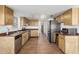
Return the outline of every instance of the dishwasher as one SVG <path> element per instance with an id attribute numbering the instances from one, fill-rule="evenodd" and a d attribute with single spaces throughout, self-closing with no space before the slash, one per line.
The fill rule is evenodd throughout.
<path id="1" fill-rule="evenodd" d="M 22 46 L 22 42 L 21 44 L 22 39 L 22 35 L 20 34 L 21 35 L 17 35 L 15 38 L 15 53 L 18 53 Z"/>

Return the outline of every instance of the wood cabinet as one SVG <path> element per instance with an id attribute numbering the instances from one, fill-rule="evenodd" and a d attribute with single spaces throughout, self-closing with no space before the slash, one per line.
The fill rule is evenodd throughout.
<path id="1" fill-rule="evenodd" d="M 59 35 L 58 45 L 60 49 L 64 52 L 65 52 L 65 40 L 63 35 Z"/>
<path id="2" fill-rule="evenodd" d="M 12 25 L 13 23 L 13 10 L 4 5 L 0 5 L 0 25 Z"/>
<path id="3" fill-rule="evenodd" d="M 38 30 L 36 29 L 37 30 L 34 29 L 32 30 L 30 30 L 30 36 L 33 37 L 38 37 Z"/>
<path id="4" fill-rule="evenodd" d="M 22 46 L 21 42 L 22 44 L 22 37 L 20 35 L 19 38 L 15 39 L 15 53 L 18 53 Z"/>
<path id="5" fill-rule="evenodd" d="M 15 52 L 15 41 L 14 37 L 2 36 L 4 37 L 0 37 L 0 54 L 10 54 L 10 53 L 14 54 Z"/>
<path id="6" fill-rule="evenodd" d="M 64 22 L 65 25 L 79 25 L 79 8 L 73 8 L 69 9 L 65 11 L 59 15 L 55 18 L 58 22 Z"/>
<path id="7" fill-rule="evenodd" d="M 63 16 L 63 21 L 65 25 L 72 25 L 72 9 L 67 10 L 66 12 L 64 12 L 62 16 Z"/>
<path id="8" fill-rule="evenodd" d="M 20 17 L 20 25 L 23 25 L 21 26 L 28 24 L 29 20 L 25 17 Z"/>
<path id="9" fill-rule="evenodd" d="M 22 34 L 22 45 L 24 45 L 27 41 L 29 38 L 29 32 L 27 30 L 26 32 Z"/>
<path id="10" fill-rule="evenodd" d="M 39 20 L 35 19 L 30 19 L 29 21 L 29 25 L 32 26 L 38 26 L 39 22 Z"/>
<path id="11" fill-rule="evenodd" d="M 65 53 L 74 54 L 79 53 L 79 36 L 65 36 Z"/>
<path id="12" fill-rule="evenodd" d="M 56 20 L 59 22 L 63 22 L 63 15 L 60 15 L 56 17 Z"/>
<path id="13" fill-rule="evenodd" d="M 64 53 L 69 54 L 76 54 L 77 53 L 78 55 L 79 51 L 79 36 L 64 35 L 60 34 L 59 37 L 58 42 L 58 46 Z"/>

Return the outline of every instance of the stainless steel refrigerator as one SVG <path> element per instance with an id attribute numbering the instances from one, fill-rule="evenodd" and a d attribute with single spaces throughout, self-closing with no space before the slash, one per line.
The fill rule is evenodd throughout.
<path id="1" fill-rule="evenodd" d="M 58 31 L 56 32 L 60 31 L 60 23 L 56 22 L 58 21 L 53 20 L 49 20 L 48 29 L 48 40 L 51 44 L 51 42 L 55 42 L 54 36 L 54 32 L 55 32 Z"/>

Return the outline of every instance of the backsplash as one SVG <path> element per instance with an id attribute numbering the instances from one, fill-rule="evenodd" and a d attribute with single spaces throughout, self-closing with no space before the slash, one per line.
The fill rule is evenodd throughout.
<path id="1" fill-rule="evenodd" d="M 8 31 L 7 27 L 8 29 L 9 27 L 9 31 L 14 31 L 18 30 L 18 28 L 14 26 L 10 25 L 6 25 L 8 26 L 0 26 L 0 33 L 3 33 Z"/>
<path id="2" fill-rule="evenodd" d="M 77 33 L 79 33 L 79 25 L 72 25 L 74 26 L 70 25 L 64 25 L 62 22 L 61 25 L 61 29 L 64 28 L 76 28 L 77 29 Z"/>
<path id="3" fill-rule="evenodd" d="M 9 31 L 13 31 L 20 30 L 21 29 L 19 23 L 20 23 L 18 18 L 20 17 L 16 17 L 12 18 L 14 19 L 13 25 L 2 25 L 4 26 L 0 25 L 0 33 L 3 33 L 8 31 L 7 27 L 8 29 L 9 27 Z"/>

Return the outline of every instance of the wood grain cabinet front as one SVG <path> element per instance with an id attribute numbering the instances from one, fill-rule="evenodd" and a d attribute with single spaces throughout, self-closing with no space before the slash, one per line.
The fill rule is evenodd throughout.
<path id="1" fill-rule="evenodd" d="M 79 8 L 73 8 L 69 9 L 65 11 L 56 17 L 54 18 L 57 19 L 58 22 L 62 22 L 61 21 L 66 25 L 79 25 Z"/>
<path id="2" fill-rule="evenodd" d="M 58 41 L 58 46 L 64 53 L 69 54 L 78 54 L 79 52 L 79 36 L 75 36 L 65 35 L 61 35 L 60 33 Z"/>
<path id="3" fill-rule="evenodd" d="M 63 35 L 59 35 L 58 45 L 60 49 L 64 52 L 65 52 L 65 40 Z"/>
<path id="4" fill-rule="evenodd" d="M 56 17 L 56 20 L 59 22 L 63 22 L 63 15 L 60 15 Z"/>
<path id="5" fill-rule="evenodd" d="M 22 26 L 30 23 L 27 22 L 29 22 L 28 18 L 24 17 L 20 17 L 20 25 Z"/>
<path id="6" fill-rule="evenodd" d="M 65 36 L 65 53 L 70 54 L 78 54 L 79 52 L 79 36 Z"/>
<path id="7" fill-rule="evenodd" d="M 5 6 L 5 17 L 6 21 L 5 19 L 6 26 L 8 24 L 9 25 L 13 24 L 13 10 L 12 10 L 9 8 Z"/>
<path id="8" fill-rule="evenodd" d="M 4 5 L 0 5 L 0 25 L 13 25 L 13 10 L 8 7 Z"/>
<path id="9" fill-rule="evenodd" d="M 22 45 L 24 45 L 27 41 L 29 38 L 29 32 L 27 30 L 26 32 L 22 34 Z"/>
<path id="10" fill-rule="evenodd" d="M 38 30 L 33 29 L 35 30 L 30 30 L 30 36 L 33 37 L 38 37 Z"/>

